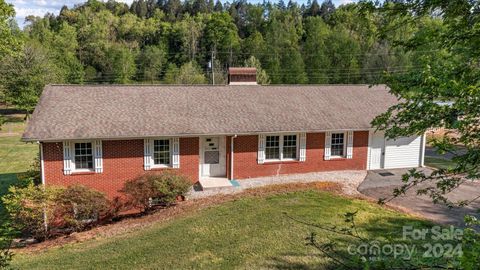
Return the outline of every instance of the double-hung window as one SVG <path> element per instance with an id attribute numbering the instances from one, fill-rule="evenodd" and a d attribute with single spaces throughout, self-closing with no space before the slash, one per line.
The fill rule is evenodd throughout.
<path id="1" fill-rule="evenodd" d="M 156 166 L 162 167 L 163 166 L 171 166 L 171 143 L 170 139 L 159 139 L 157 140 L 153 140 L 153 165 Z"/>
<path id="2" fill-rule="evenodd" d="M 297 156 L 298 148 L 297 135 L 266 135 L 265 138 L 265 160 L 269 161 L 284 160 L 296 160 Z"/>
<path id="3" fill-rule="evenodd" d="M 331 157 L 334 158 L 340 158 L 345 157 L 346 150 L 345 137 L 345 133 L 332 133 L 331 138 Z"/>
<path id="4" fill-rule="evenodd" d="M 94 166 L 93 147 L 91 142 L 77 142 L 75 143 L 74 144 L 74 160 L 73 158 L 74 164 L 74 171 L 92 171 L 94 170 Z"/>

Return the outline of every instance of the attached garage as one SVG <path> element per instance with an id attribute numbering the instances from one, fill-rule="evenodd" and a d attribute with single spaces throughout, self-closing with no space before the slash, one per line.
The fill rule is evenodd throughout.
<path id="1" fill-rule="evenodd" d="M 423 159 L 425 144 L 424 140 L 425 140 L 424 136 L 401 137 L 394 140 L 385 139 L 384 132 L 370 132 L 369 143 L 369 154 L 368 169 L 372 170 L 379 169 L 410 168 L 423 166 Z"/>

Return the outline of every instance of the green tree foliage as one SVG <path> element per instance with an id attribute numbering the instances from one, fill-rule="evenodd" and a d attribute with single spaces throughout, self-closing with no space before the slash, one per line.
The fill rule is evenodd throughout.
<path id="1" fill-rule="evenodd" d="M 164 80 L 163 80 L 165 84 L 175 84 L 176 82 L 176 78 L 177 78 L 179 73 L 179 69 L 175 64 L 171 63 L 167 66 L 164 77 Z"/>
<path id="2" fill-rule="evenodd" d="M 373 121 L 374 126 L 385 131 L 387 136 L 391 138 L 403 136 L 423 134 L 428 128 L 444 128 L 455 131 L 455 136 L 446 135 L 430 141 L 440 154 L 451 153 L 455 164 L 452 168 L 440 169 L 427 173 L 413 169 L 403 176 L 404 184 L 395 190 L 391 198 L 404 194 L 408 190 L 418 185 L 417 194 L 427 195 L 436 203 L 443 203 L 449 206 L 466 206 L 473 200 L 452 199 L 445 196 L 468 181 L 478 181 L 480 174 L 479 136 L 480 116 L 480 87 L 479 83 L 480 67 L 477 62 L 480 57 L 480 6 L 478 1 L 428 1 L 412 0 L 398 3 L 388 3 L 378 8 L 385 11 L 400 28 L 405 25 L 420 29 L 407 39 L 399 38 L 396 42 L 400 48 L 411 51 L 415 60 L 416 68 L 400 74 L 392 72 L 386 79 L 392 93 L 399 98 L 400 103 L 392 107 Z M 467 225 L 473 227 L 465 229 L 462 248 L 466 250 L 461 259 L 459 269 L 476 269 L 480 263 L 478 253 L 480 249 L 478 227 L 479 221 L 474 217 L 466 217 Z M 385 35 L 396 25 L 393 24 L 383 30 Z M 427 188 L 422 183 L 428 183 Z M 404 19 L 406 13 L 408 20 Z"/>
<path id="3" fill-rule="evenodd" d="M 138 77 L 143 77 L 143 80 L 146 82 L 154 83 L 159 81 L 167 62 L 166 50 L 164 46 L 156 46 L 150 45 L 152 46 L 146 46 L 142 51 L 139 56 L 138 61 L 140 68 L 138 71 L 139 73 Z"/>
<path id="4" fill-rule="evenodd" d="M 37 54 L 42 56 L 45 67 L 39 69 L 35 65 L 16 76 L 36 87 L 16 86 L 10 70 L 19 70 L 20 59 L 27 59 L 22 50 L 9 50 L 19 52 L 16 61 L 8 57 L 1 63 L 0 84 L 2 95 L 17 106 L 31 109 L 45 83 L 177 83 L 181 67 L 193 69 L 204 77 L 211 77 L 213 71 L 206 68 L 214 57 L 216 83 L 224 83 L 225 69 L 231 66 L 242 66 L 250 56 L 255 56 L 273 84 L 330 83 L 370 83 L 385 82 L 384 72 L 405 73 L 425 63 L 427 55 L 394 47 L 399 41 L 407 40 L 434 25 L 439 21 L 432 16 L 421 24 L 412 26 L 402 22 L 413 16 L 407 13 L 397 16 L 389 16 L 388 10 L 370 9 L 366 3 L 347 4 L 336 7 L 329 0 L 320 3 L 316 0 L 300 7 L 294 1 L 256 4 L 241 0 L 226 2 L 207 0 L 180 1 L 176 0 L 135 0 L 129 5 L 111 0 L 105 2 L 92 0 L 71 8 L 63 7 L 58 16 L 51 14 L 41 17 L 28 16 L 26 26 L 22 32 L 11 25 L 13 15 L 11 7 L 3 4 L 3 32 L 19 40 L 24 40 L 31 47 L 35 44 Z M 184 72 L 180 81 L 190 82 Z M 11 47 L 5 37 L 5 48 Z M 430 50 L 426 46 L 420 50 Z M 44 70 L 50 71 L 47 77 Z"/>
<path id="5" fill-rule="evenodd" d="M 233 53 L 238 51 L 240 44 L 240 39 L 238 34 L 236 25 L 234 24 L 231 16 L 225 12 L 220 13 L 213 13 L 207 21 L 205 26 L 204 41 L 207 50 L 212 51 L 216 51 L 220 52 L 218 58 L 224 61 L 229 58 L 229 53 Z"/>
<path id="6" fill-rule="evenodd" d="M 204 84 L 208 83 L 202 71 L 195 62 L 187 62 L 187 63 L 181 66 L 178 72 L 178 73 L 175 77 L 175 83 L 178 84 L 184 84 L 188 85 L 199 84 Z"/>
<path id="7" fill-rule="evenodd" d="M 265 70 L 262 69 L 261 64 L 259 60 L 253 56 L 251 56 L 251 57 L 245 60 L 244 65 L 246 67 L 254 67 L 256 68 L 257 76 L 257 83 L 261 85 L 266 85 L 270 84 L 270 80 Z"/>
<path id="8" fill-rule="evenodd" d="M 7 57 L 0 63 L 1 83 L 4 87 L 6 92 L 6 101 L 30 113 L 32 112 L 45 85 L 51 83 L 65 81 L 61 77 L 62 71 L 54 64 L 48 56 L 48 52 L 38 43 L 27 43 L 20 55 Z"/>
<path id="9" fill-rule="evenodd" d="M 306 76 L 304 63 L 300 52 L 299 43 L 303 29 L 302 22 L 299 14 L 293 14 L 281 12 L 280 10 L 274 10 L 270 24 L 267 27 L 266 41 L 267 49 L 270 53 L 270 55 L 267 60 L 266 68 L 271 77 L 273 83 L 286 83 L 290 84 L 305 83 L 307 79 Z"/>
<path id="10" fill-rule="evenodd" d="M 323 21 L 321 17 L 308 17 L 305 22 L 306 35 L 304 49 L 305 64 L 308 68 L 307 71 L 309 82 L 315 84 L 328 83 L 328 72 L 330 69 L 330 59 L 326 52 L 329 45 L 329 37 L 331 36 L 330 29 Z"/>
<path id="11" fill-rule="evenodd" d="M 133 79 L 136 72 L 136 65 L 135 63 L 136 51 L 123 44 L 114 44 L 107 53 L 108 59 L 110 59 L 110 74 L 112 76 L 108 77 L 112 82 L 122 84 L 130 83 Z"/>
<path id="12" fill-rule="evenodd" d="M 7 4 L 4 0 L 0 0 L 0 59 L 6 55 L 13 55 L 18 51 L 21 46 L 21 39 L 19 39 L 18 35 L 12 25 L 15 15 L 14 7 L 10 4 Z"/>

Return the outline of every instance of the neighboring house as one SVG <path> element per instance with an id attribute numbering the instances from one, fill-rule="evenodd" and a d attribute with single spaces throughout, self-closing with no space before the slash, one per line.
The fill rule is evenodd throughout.
<path id="1" fill-rule="evenodd" d="M 360 170 L 422 166 L 425 140 L 423 135 L 386 141 L 382 132 L 375 133 L 370 124 L 372 119 L 397 102 L 385 86 L 349 85 L 304 86 L 294 85 L 261 86 L 252 84 L 242 75 L 240 85 L 212 86 L 122 85 L 50 85 L 45 88 L 33 115 L 23 136 L 24 141 L 40 143 L 43 182 L 48 185 L 69 185 L 77 183 L 96 188 L 112 197 L 117 195 L 124 182 L 146 172 L 171 169 L 189 177 L 192 182 L 207 186 L 219 179 L 242 179 L 276 175 L 338 170 Z M 235 84 L 233 76 L 229 81 Z"/>

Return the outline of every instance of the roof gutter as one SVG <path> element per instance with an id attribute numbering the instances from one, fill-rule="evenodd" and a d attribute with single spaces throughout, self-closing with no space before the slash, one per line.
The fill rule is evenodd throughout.
<path id="1" fill-rule="evenodd" d="M 211 136 L 232 136 L 232 132 L 227 133 L 196 133 L 174 134 L 153 135 L 139 136 L 128 136 L 106 137 L 99 137 L 71 138 L 44 139 L 38 138 L 27 138 L 23 137 L 20 141 L 27 142 L 59 142 L 71 140 L 126 140 L 143 139 L 150 138 L 173 137 L 188 137 Z M 288 131 L 284 130 L 280 131 L 253 131 L 238 133 L 233 133 L 238 136 L 250 135 L 267 134 L 290 133 L 321 133 L 331 131 L 329 132 L 356 131 L 368 131 L 373 128 L 369 127 L 367 128 L 345 128 L 337 129 L 315 130 L 292 130 Z"/>

